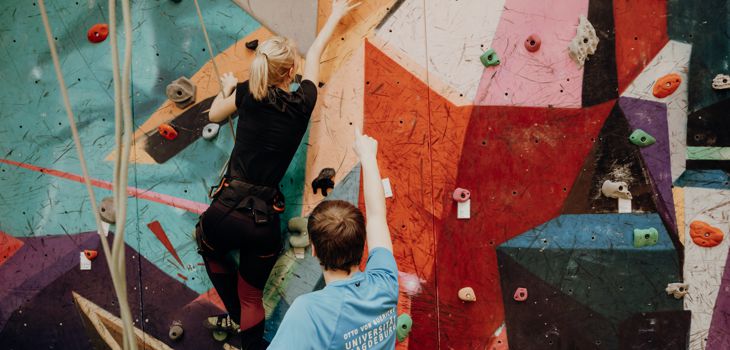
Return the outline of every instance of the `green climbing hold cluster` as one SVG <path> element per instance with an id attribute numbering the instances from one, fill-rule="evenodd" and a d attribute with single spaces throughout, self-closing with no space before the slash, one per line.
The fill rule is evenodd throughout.
<path id="1" fill-rule="evenodd" d="M 398 316 L 397 321 L 397 325 L 396 334 L 398 342 L 403 342 L 410 332 L 412 327 L 413 321 L 409 315 L 404 313 Z"/>
<path id="2" fill-rule="evenodd" d="M 481 55 L 480 59 L 483 65 L 487 67 L 491 66 L 495 66 L 500 64 L 500 62 L 499 58 L 494 49 L 491 48 L 487 50 Z"/>
<path id="3" fill-rule="evenodd" d="M 641 147 L 645 147 L 653 144 L 657 141 L 655 138 L 646 132 L 641 129 L 635 129 L 629 137 L 630 142 L 636 145 Z"/>
<path id="4" fill-rule="evenodd" d="M 307 230 L 308 219 L 303 217 L 295 217 L 290 219 L 288 223 L 288 229 L 292 234 L 289 240 L 292 247 L 299 248 L 303 248 L 309 246 L 310 242 Z"/>
<path id="5" fill-rule="evenodd" d="M 657 228 L 652 227 L 645 229 L 634 229 L 634 247 L 639 248 L 647 246 L 652 246 L 657 244 L 659 234 Z"/>

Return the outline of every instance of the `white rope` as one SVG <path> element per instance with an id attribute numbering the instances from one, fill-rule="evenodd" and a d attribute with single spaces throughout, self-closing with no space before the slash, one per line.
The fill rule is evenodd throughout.
<path id="1" fill-rule="evenodd" d="M 213 67 L 216 77 L 216 81 L 218 81 L 220 92 L 222 96 L 224 93 L 222 82 L 220 80 L 221 75 L 214 58 L 214 52 L 212 48 L 204 21 L 201 10 L 199 5 L 198 0 L 194 0 L 194 2 L 199 21 L 201 26 Z M 228 120 L 232 136 L 235 143 L 235 131 L 233 126 L 232 119 L 229 114 Z"/>
<path id="2" fill-rule="evenodd" d="M 44 27 L 65 109 L 69 122 L 82 173 L 91 204 L 91 208 L 109 268 L 112 281 L 119 304 L 120 312 L 123 322 L 123 349 L 128 350 L 136 350 L 137 346 L 130 308 L 127 299 L 127 291 L 124 256 L 124 230 L 126 218 L 126 194 L 129 153 L 131 146 L 131 104 L 129 98 L 129 88 L 131 61 L 131 24 L 129 4 L 128 0 L 122 0 L 125 34 L 125 68 L 122 80 L 122 94 L 126 98 L 122 101 L 122 107 L 124 123 L 124 135 L 122 151 L 118 148 L 113 185 L 117 228 L 111 251 L 101 221 L 87 166 L 61 68 L 46 10 L 44 0 L 39 0 L 39 6 Z M 119 147 L 120 138 L 118 105 L 120 101 L 118 91 L 118 56 L 116 44 L 115 7 L 114 0 L 110 0 L 110 27 L 112 39 L 112 59 L 114 67 L 115 111 L 115 139 Z"/>

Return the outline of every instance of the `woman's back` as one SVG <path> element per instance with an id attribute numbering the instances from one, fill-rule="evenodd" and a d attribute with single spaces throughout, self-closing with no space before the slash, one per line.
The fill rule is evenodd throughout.
<path id="1" fill-rule="evenodd" d="M 317 89 L 313 82 L 304 79 L 296 91 L 289 93 L 277 88 L 271 88 L 269 95 L 261 101 L 254 99 L 249 89 L 249 81 L 239 84 L 236 90 L 236 104 L 239 116 L 235 144 L 232 153 L 229 173 L 231 177 L 253 184 L 275 187 L 282 179 L 304 135 L 312 112 L 316 103 Z"/>

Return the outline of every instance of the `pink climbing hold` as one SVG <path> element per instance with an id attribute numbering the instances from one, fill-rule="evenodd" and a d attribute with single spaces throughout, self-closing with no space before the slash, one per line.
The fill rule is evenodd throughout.
<path id="1" fill-rule="evenodd" d="M 520 287 L 518 288 L 517 288 L 514 294 L 514 300 L 518 301 L 519 302 L 525 301 L 528 297 L 528 292 L 526 288 Z"/>
<path id="2" fill-rule="evenodd" d="M 470 198 L 470 191 L 460 188 L 456 188 L 452 196 L 455 201 L 460 202 L 465 202 L 469 200 Z"/>

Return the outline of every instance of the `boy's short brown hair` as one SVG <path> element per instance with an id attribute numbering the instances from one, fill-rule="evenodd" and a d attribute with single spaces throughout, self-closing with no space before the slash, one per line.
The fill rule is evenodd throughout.
<path id="1" fill-rule="evenodd" d="M 350 271 L 351 267 L 360 264 L 363 254 L 366 236 L 365 220 L 361 211 L 349 202 L 337 200 L 321 202 L 311 213 L 308 220 L 308 231 L 321 265 L 325 270 L 337 270 Z"/>

